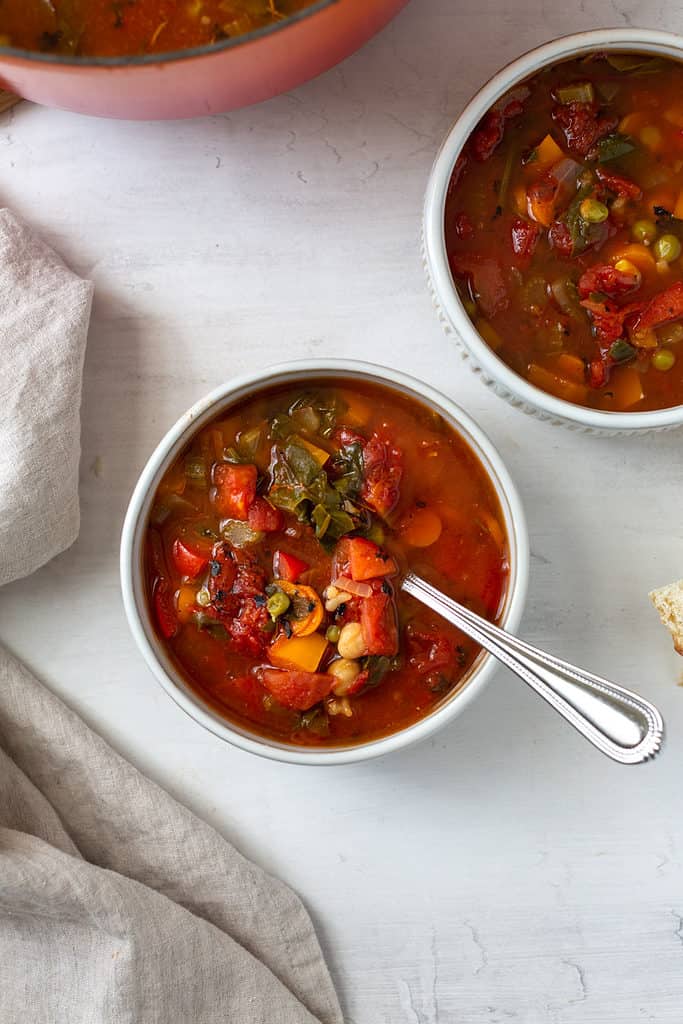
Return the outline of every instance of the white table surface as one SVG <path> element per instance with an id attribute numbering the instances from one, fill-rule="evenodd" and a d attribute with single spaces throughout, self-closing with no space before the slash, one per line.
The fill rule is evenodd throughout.
<path id="1" fill-rule="evenodd" d="M 28 219 L 97 288 L 83 384 L 82 534 L 74 547 L 40 572 L 0 592 L 0 639 L 134 763 L 211 822 L 250 856 L 298 890 L 313 915 L 350 1024 L 488 1024 L 677 1022 L 683 1015 L 683 851 L 682 667 L 646 598 L 649 588 L 683 575 L 680 433 L 620 441 L 581 436 L 534 421 L 492 396 L 456 357 L 431 308 L 418 253 L 420 210 L 426 178 L 438 143 L 470 93 L 504 61 L 555 35 L 606 23 L 680 27 L 683 2 L 598 0 L 566 6 L 538 0 L 415 0 L 393 24 L 347 63 L 295 92 L 255 108 L 194 122 L 147 124 L 106 122 L 23 105 L 0 119 L 1 200 Z M 321 354 L 367 357 L 399 366 L 448 391 L 482 424 L 506 459 L 527 507 L 532 543 L 530 594 L 522 628 L 524 637 L 641 689 L 663 709 L 669 746 L 653 765 L 623 769 L 602 758 L 503 670 L 466 714 L 424 744 L 377 762 L 331 770 L 282 766 L 234 750 L 186 718 L 154 681 L 128 633 L 119 594 L 116 553 L 123 513 L 137 474 L 160 436 L 187 406 L 224 378 L 283 358 Z"/>

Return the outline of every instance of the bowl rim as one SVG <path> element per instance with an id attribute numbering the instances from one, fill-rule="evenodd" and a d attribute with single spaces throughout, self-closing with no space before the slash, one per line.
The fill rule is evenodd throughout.
<path id="1" fill-rule="evenodd" d="M 484 651 L 476 659 L 462 688 L 427 716 L 398 732 L 364 743 L 333 748 L 300 747 L 261 737 L 222 717 L 192 691 L 173 668 L 151 626 L 145 599 L 141 557 L 141 548 L 149 509 L 163 470 L 197 429 L 224 408 L 264 387 L 324 376 L 366 379 L 398 390 L 436 408 L 454 427 L 479 458 L 497 494 L 505 520 L 510 550 L 510 581 L 499 623 L 512 632 L 517 629 L 524 609 L 529 577 L 529 542 L 525 513 L 516 487 L 498 451 L 476 422 L 451 399 L 410 374 L 364 361 L 341 359 L 305 359 L 286 362 L 234 377 L 201 398 L 174 423 L 155 448 L 141 472 L 130 499 L 123 526 L 120 550 L 120 577 L 124 609 L 132 635 L 150 670 L 167 693 L 190 717 L 216 735 L 242 750 L 281 762 L 322 766 L 355 763 L 377 757 L 420 741 L 460 714 L 485 685 L 497 666 L 495 659 Z"/>
<path id="2" fill-rule="evenodd" d="M 263 38 L 285 31 L 319 13 L 344 1 L 342 0 L 312 0 L 311 5 L 288 16 L 283 20 L 219 42 L 169 51 L 150 54 L 106 57 L 88 56 L 83 57 L 45 53 L 17 47 L 0 47 L 0 65 L 4 59 L 20 60 L 49 67 L 92 68 L 141 67 L 172 63 L 189 59 L 219 54 L 257 41 Z"/>
<path id="3" fill-rule="evenodd" d="M 446 195 L 456 160 L 477 124 L 494 103 L 511 88 L 549 64 L 596 51 L 629 51 L 651 53 L 683 60 L 683 36 L 665 31 L 636 28 L 601 28 L 560 37 L 531 49 L 503 67 L 477 91 L 450 128 L 435 158 L 426 189 L 423 220 L 424 258 L 435 297 L 450 325 L 479 368 L 501 385 L 515 400 L 541 411 L 548 418 L 568 422 L 583 428 L 610 433 L 667 428 L 683 424 L 683 404 L 657 410 L 633 412 L 613 412 L 590 409 L 550 395 L 528 382 L 504 363 L 482 339 L 466 313 L 452 278 L 446 254 L 444 220 Z"/>

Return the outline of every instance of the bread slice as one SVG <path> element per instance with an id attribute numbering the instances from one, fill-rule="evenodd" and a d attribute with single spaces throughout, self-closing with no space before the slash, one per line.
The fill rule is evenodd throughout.
<path id="1" fill-rule="evenodd" d="M 662 623 L 668 628 L 672 635 L 675 649 L 679 654 L 683 655 L 683 579 L 650 592 L 649 597 L 660 616 Z"/>

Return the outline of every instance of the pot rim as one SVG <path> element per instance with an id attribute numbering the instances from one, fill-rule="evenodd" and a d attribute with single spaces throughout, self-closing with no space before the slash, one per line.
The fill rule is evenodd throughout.
<path id="1" fill-rule="evenodd" d="M 510 576 L 499 624 L 512 632 L 518 628 L 525 602 L 529 575 L 529 542 L 525 515 L 518 492 L 497 449 L 470 416 L 448 397 L 407 373 L 369 363 L 345 359 L 307 359 L 282 363 L 228 380 L 204 397 L 181 416 L 160 441 L 142 471 L 130 499 L 122 531 L 120 554 L 121 588 L 125 612 L 133 637 L 149 668 L 167 693 L 190 717 L 216 735 L 243 750 L 281 762 L 322 766 L 362 762 L 407 746 L 424 739 L 461 713 L 482 689 L 498 665 L 493 657 L 484 651 L 478 656 L 461 687 L 428 715 L 411 725 L 390 735 L 364 743 L 331 748 L 301 747 L 259 736 L 222 717 L 200 699 L 184 681 L 165 652 L 151 624 L 145 592 L 141 553 L 148 514 L 159 482 L 167 466 L 195 431 L 225 408 L 265 386 L 323 377 L 370 380 L 398 390 L 437 410 L 451 424 L 479 458 L 497 494 L 506 525 L 509 545 Z"/>

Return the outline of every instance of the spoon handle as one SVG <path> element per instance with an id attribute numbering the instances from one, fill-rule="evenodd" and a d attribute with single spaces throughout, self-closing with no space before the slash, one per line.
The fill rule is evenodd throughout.
<path id="1" fill-rule="evenodd" d="M 633 692 L 543 652 L 499 628 L 448 597 L 425 581 L 411 573 L 402 581 L 402 589 L 466 633 L 510 669 L 558 711 L 569 723 L 606 755 L 623 764 L 636 764 L 652 758 L 661 750 L 664 734 L 664 724 L 659 711 L 649 702 Z"/>

